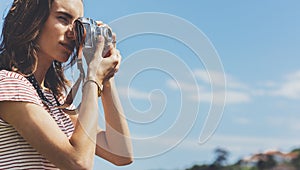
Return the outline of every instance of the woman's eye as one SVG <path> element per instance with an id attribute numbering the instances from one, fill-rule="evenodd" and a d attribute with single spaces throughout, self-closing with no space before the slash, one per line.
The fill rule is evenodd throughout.
<path id="1" fill-rule="evenodd" d="M 60 16 L 59 15 L 58 19 L 65 24 L 68 24 L 68 19 L 66 17 Z"/>

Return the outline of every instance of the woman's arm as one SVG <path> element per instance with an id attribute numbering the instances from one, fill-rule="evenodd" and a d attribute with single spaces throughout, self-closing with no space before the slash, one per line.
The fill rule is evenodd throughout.
<path id="1" fill-rule="evenodd" d="M 83 90 L 81 106 L 79 110 L 78 118 L 76 122 L 74 131 L 70 139 L 63 133 L 48 112 L 42 107 L 36 104 L 27 102 L 14 102 L 10 101 L 0 102 L 0 117 L 13 126 L 26 141 L 42 155 L 60 169 L 74 170 L 87 169 L 92 169 L 96 146 L 98 115 L 98 95 L 97 93 L 98 87 L 94 80 L 100 84 L 106 76 L 111 74 L 111 72 L 115 72 L 115 66 L 119 63 L 119 59 L 115 57 L 110 57 L 103 59 L 101 57 L 104 45 L 104 38 L 99 36 L 99 41 L 94 54 L 89 57 L 92 57 L 88 64 L 88 79 L 94 81 L 86 81 Z"/>
<path id="2" fill-rule="evenodd" d="M 124 165 L 130 164 L 133 160 L 132 146 L 131 142 L 130 135 L 127 123 L 117 92 L 115 85 L 114 78 L 112 78 L 106 82 L 104 86 L 104 90 L 101 97 L 102 97 L 103 107 L 105 115 L 106 125 L 106 131 L 100 130 L 97 136 L 96 154 L 101 157 L 119 166 Z"/>
<path id="3" fill-rule="evenodd" d="M 76 169 L 92 169 L 95 150 L 95 144 L 97 131 L 95 130 L 97 126 L 97 112 L 98 108 L 97 91 L 97 85 L 92 83 L 87 83 L 84 88 L 82 105 L 73 135 L 70 139 L 63 133 L 48 112 L 42 107 L 32 103 L 18 102 L 0 102 L 0 117 L 4 120 L 12 125 L 27 142 L 48 160 L 61 169 L 69 169 L 67 170 Z"/>

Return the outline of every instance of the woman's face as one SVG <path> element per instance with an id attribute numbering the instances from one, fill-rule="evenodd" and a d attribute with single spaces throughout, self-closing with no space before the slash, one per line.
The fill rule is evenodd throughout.
<path id="1" fill-rule="evenodd" d="M 74 33 L 72 29 L 74 21 L 79 17 L 83 17 L 83 7 L 82 0 L 54 0 L 49 16 L 39 35 L 38 44 L 40 48 L 38 54 L 39 61 L 43 61 L 51 63 L 54 59 L 60 62 L 66 62 L 73 51 L 74 47 L 74 39 L 75 41 Z"/>

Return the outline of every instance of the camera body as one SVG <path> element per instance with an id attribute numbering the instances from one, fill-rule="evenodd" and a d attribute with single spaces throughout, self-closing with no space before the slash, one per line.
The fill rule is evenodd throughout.
<path id="1" fill-rule="evenodd" d="M 111 43 L 113 42 L 112 32 L 111 28 L 107 25 L 105 24 L 98 26 L 97 22 L 92 19 L 83 17 L 76 19 L 82 24 L 75 24 L 76 33 L 77 41 L 81 41 L 84 36 L 83 36 L 85 32 L 85 39 L 83 43 L 83 48 L 90 49 L 88 48 L 93 48 L 95 47 L 95 43 L 96 41 L 98 36 L 101 35 L 104 37 L 105 41 L 105 46 L 107 46 Z"/>

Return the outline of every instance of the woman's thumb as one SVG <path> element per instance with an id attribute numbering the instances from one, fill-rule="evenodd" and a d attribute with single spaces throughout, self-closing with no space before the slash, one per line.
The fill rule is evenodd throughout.
<path id="1" fill-rule="evenodd" d="M 102 54 L 104 47 L 105 42 L 105 38 L 101 35 L 99 36 L 98 37 L 96 41 L 96 46 L 95 53 L 98 55 L 96 56 L 101 55 L 101 57 L 103 57 Z"/>

